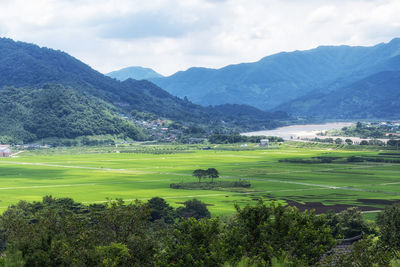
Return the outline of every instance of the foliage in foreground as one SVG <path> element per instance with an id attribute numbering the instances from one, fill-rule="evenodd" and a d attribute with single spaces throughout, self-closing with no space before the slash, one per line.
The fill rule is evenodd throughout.
<path id="1" fill-rule="evenodd" d="M 2 266 L 310 266 L 321 265 L 325 266 L 338 265 L 343 266 L 388 265 L 399 250 L 396 241 L 385 238 L 387 223 L 395 238 L 400 231 L 399 222 L 400 207 L 386 209 L 377 222 L 382 232 L 379 240 L 370 236 L 355 244 L 348 253 L 333 253 L 329 256 L 324 256 L 337 242 L 331 231 L 336 227 L 335 232 L 346 233 L 353 223 L 357 229 L 364 225 L 357 212 L 350 211 L 337 217 L 321 215 L 317 216 L 312 212 L 300 212 L 295 208 L 272 204 L 268 205 L 260 201 L 254 206 L 236 207 L 236 213 L 229 219 L 211 218 L 205 204 L 195 199 L 185 202 L 184 206 L 175 210 L 161 198 L 154 198 L 145 203 L 137 201 L 127 205 L 120 200 L 88 206 L 75 202 L 70 199 L 57 199 L 50 197 L 44 197 L 42 202 L 29 203 L 22 201 L 11 207 L 0 216 L 0 223 L 4 250 L 0 262 Z M 333 225 L 335 220 L 340 223 Z"/>

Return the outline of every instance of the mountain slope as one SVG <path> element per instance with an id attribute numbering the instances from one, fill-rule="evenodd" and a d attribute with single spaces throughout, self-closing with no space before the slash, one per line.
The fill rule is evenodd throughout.
<path id="1" fill-rule="evenodd" d="M 305 51 L 285 52 L 266 57 L 257 62 L 233 65 L 218 69 L 194 68 L 179 72 L 169 77 L 150 79 L 155 83 L 172 94 L 180 97 L 187 96 L 191 101 L 204 105 L 212 105 L 228 103 L 249 104 L 264 110 L 269 110 L 281 104 L 305 95 L 316 90 L 322 92 L 337 89 L 378 72 L 400 70 L 400 65 L 391 63 L 391 59 L 400 54 L 400 39 L 394 39 L 390 43 L 377 45 L 372 47 L 324 46 Z"/>
<path id="2" fill-rule="evenodd" d="M 0 128 L 0 136 L 8 136 L 10 140 L 21 142 L 28 142 L 48 137 L 69 138 L 74 138 L 80 136 L 112 134 L 123 134 L 128 137 L 135 139 L 143 139 L 144 135 L 139 129 L 132 124 L 118 117 L 113 111 L 111 106 L 96 98 L 84 95 L 71 88 L 67 88 L 57 85 L 47 85 L 39 89 L 7 87 L 0 91 L 0 123 L 3 127 Z"/>
<path id="3" fill-rule="evenodd" d="M 120 81 L 124 81 L 128 79 L 134 79 L 139 80 L 155 78 L 159 78 L 163 77 L 162 75 L 149 68 L 145 68 L 137 66 L 132 66 L 108 73 L 106 75 L 112 78 L 116 79 Z"/>
<path id="4" fill-rule="evenodd" d="M 319 118 L 340 119 L 366 119 L 370 118 L 393 119 L 398 119 L 400 116 L 400 71 L 385 71 L 367 77 L 357 82 L 352 84 L 325 94 L 317 93 L 308 95 L 285 104 L 281 105 L 276 109 L 285 110 L 299 116 L 310 116 Z"/>
<path id="5" fill-rule="evenodd" d="M 35 45 L 21 42 L 15 42 L 10 39 L 0 38 L 0 88 L 4 86 L 26 87 L 41 86 L 46 83 L 56 83 L 74 87 L 82 91 L 112 103 L 119 107 L 128 109 L 132 107 L 131 103 L 133 99 L 137 102 L 142 100 L 140 92 L 144 90 L 139 83 L 135 83 L 123 84 L 94 70 L 85 64 L 73 57 L 63 52 L 45 48 L 41 48 Z M 161 98 L 176 99 L 156 86 L 148 84 L 146 90 L 158 91 Z"/>

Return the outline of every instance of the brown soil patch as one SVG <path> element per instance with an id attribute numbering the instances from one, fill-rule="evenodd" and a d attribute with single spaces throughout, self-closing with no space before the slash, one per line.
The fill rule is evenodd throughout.
<path id="1" fill-rule="evenodd" d="M 316 214 L 328 213 L 326 212 L 331 211 L 338 213 L 342 211 L 352 207 L 356 207 L 360 209 L 362 211 L 366 211 L 379 210 L 379 208 L 368 206 L 358 206 L 342 204 L 329 205 L 327 206 L 323 204 L 320 202 L 305 202 L 305 204 L 304 204 L 289 200 L 285 200 L 288 204 L 288 206 L 294 206 L 296 207 L 302 212 L 306 210 L 311 210 L 315 209 Z"/>
<path id="2" fill-rule="evenodd" d="M 316 172 L 325 172 L 330 173 L 345 174 L 363 175 L 374 175 L 373 173 L 359 172 L 343 171 L 333 171 L 327 170 L 329 171 L 324 170 L 320 170 L 320 171 L 317 170 Z"/>

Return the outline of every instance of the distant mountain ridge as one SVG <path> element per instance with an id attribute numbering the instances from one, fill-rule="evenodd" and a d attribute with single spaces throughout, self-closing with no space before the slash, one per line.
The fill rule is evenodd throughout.
<path id="1" fill-rule="evenodd" d="M 297 116 L 304 116 L 325 119 L 380 119 L 384 118 L 398 120 L 400 117 L 400 71 L 384 71 L 369 76 L 361 80 L 349 85 L 327 93 L 312 93 L 306 96 L 294 100 L 284 104 L 276 108 L 278 110 L 285 110 Z"/>
<path id="2" fill-rule="evenodd" d="M 162 78 L 163 76 L 152 69 L 150 68 L 146 68 L 138 66 L 132 66 L 108 73 L 106 75 L 112 78 L 114 78 L 120 81 L 124 81 L 128 79 L 142 80 L 144 79 L 149 80 L 147 79 L 158 78 Z"/>
<path id="3" fill-rule="evenodd" d="M 150 79 L 155 83 L 172 94 L 181 97 L 187 96 L 189 100 L 202 105 L 215 105 L 228 103 L 233 104 L 245 104 L 257 107 L 263 110 L 270 110 L 279 107 L 287 107 L 282 104 L 306 96 L 311 93 L 327 93 L 350 85 L 369 76 L 380 72 L 400 70 L 399 58 L 400 52 L 400 39 L 396 38 L 388 43 L 383 43 L 370 47 L 332 46 L 321 46 L 311 50 L 279 53 L 264 58 L 257 62 L 234 65 L 230 65 L 220 69 L 191 68 L 186 71 L 178 72 L 168 77 Z"/>

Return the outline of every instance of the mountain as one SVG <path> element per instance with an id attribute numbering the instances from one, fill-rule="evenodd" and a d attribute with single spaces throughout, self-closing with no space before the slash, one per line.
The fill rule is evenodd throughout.
<path id="1" fill-rule="evenodd" d="M 374 74 L 347 86 L 340 88 L 328 93 L 317 93 L 308 95 L 281 105 L 276 109 L 285 110 L 295 115 L 312 117 L 326 119 L 370 119 L 398 119 L 400 116 L 400 71 L 385 71 Z M 396 58 L 400 61 L 400 55 Z M 396 61 L 393 58 L 392 62 Z"/>
<path id="2" fill-rule="evenodd" d="M 126 121 L 122 122 L 118 117 L 118 113 L 127 114 L 135 111 L 150 113 L 160 118 L 168 119 L 185 124 L 194 124 L 217 127 L 224 126 L 251 129 L 257 127 L 268 128 L 280 125 L 275 119 L 275 113 L 264 112 L 262 126 L 259 119 L 252 119 L 250 115 L 245 123 L 212 108 L 203 107 L 172 95 L 149 81 L 129 79 L 121 82 L 106 76 L 66 53 L 4 38 L 0 38 L 0 91 L 3 97 L 1 104 L 3 109 L 0 118 L 1 125 L 13 125 L 2 131 L 0 135 L 11 135 L 25 141 L 37 138 L 56 137 L 73 137 L 80 134 L 87 135 L 106 133 L 116 134 L 121 133 L 136 139 L 143 139 L 141 133 L 133 123 Z M 56 99 L 60 101 L 61 105 L 51 106 Z M 42 122 L 47 127 L 41 127 Z M 56 89 L 60 86 L 65 89 Z M 43 99 L 39 103 L 37 99 Z"/>
<path id="3" fill-rule="evenodd" d="M 51 137 L 68 138 L 74 138 L 80 136 L 114 134 L 112 135 L 124 134 L 128 137 L 139 140 L 145 137 L 142 131 L 134 125 L 116 115 L 112 107 L 108 104 L 102 101 L 97 98 L 83 95 L 71 88 L 67 88 L 59 85 L 46 85 L 41 88 L 36 89 L 18 88 L 8 87 L 0 90 L 0 123 L 3 127 L 0 128 L 0 136 L 6 140 L 13 140 L 19 142 L 29 142 L 43 138 Z"/>
<path id="4" fill-rule="evenodd" d="M 159 78 L 163 77 L 162 75 L 149 68 L 145 68 L 137 66 L 132 66 L 108 73 L 106 75 L 112 78 L 116 79 L 120 81 L 124 81 L 130 78 L 133 79 L 137 80 L 141 80 L 145 79 L 147 80 L 153 78 Z"/>
<path id="5" fill-rule="evenodd" d="M 47 83 L 51 83 L 74 87 L 80 91 L 95 96 L 120 108 L 128 110 L 134 107 L 136 103 L 148 101 L 148 98 L 143 99 L 144 94 L 150 90 L 154 93 L 157 92 L 154 96 L 160 103 L 165 99 L 173 101 L 178 98 L 172 96 L 153 84 L 149 83 L 136 82 L 122 83 L 104 75 L 94 70 L 85 64 L 73 57 L 63 52 L 45 48 L 41 48 L 35 45 L 21 42 L 15 42 L 10 39 L 0 38 L 0 88 L 4 86 L 25 87 L 39 87 Z M 158 103 L 146 103 L 150 105 L 155 105 Z"/>
<path id="6" fill-rule="evenodd" d="M 396 56 L 400 55 L 400 39 L 397 38 L 388 43 L 384 43 L 369 47 L 333 46 L 321 46 L 312 50 L 278 53 L 264 58 L 257 62 L 234 65 L 230 65 L 220 69 L 196 68 L 191 68 L 186 71 L 178 72 L 171 76 L 162 78 L 154 78 L 150 80 L 172 94 L 181 97 L 187 96 L 189 100 L 202 105 L 215 105 L 228 103 L 235 104 L 245 104 L 254 106 L 264 110 L 270 110 L 282 104 L 306 95 L 311 92 L 325 93 L 348 85 L 379 72 L 400 70 L 400 66 L 397 62 Z"/>

